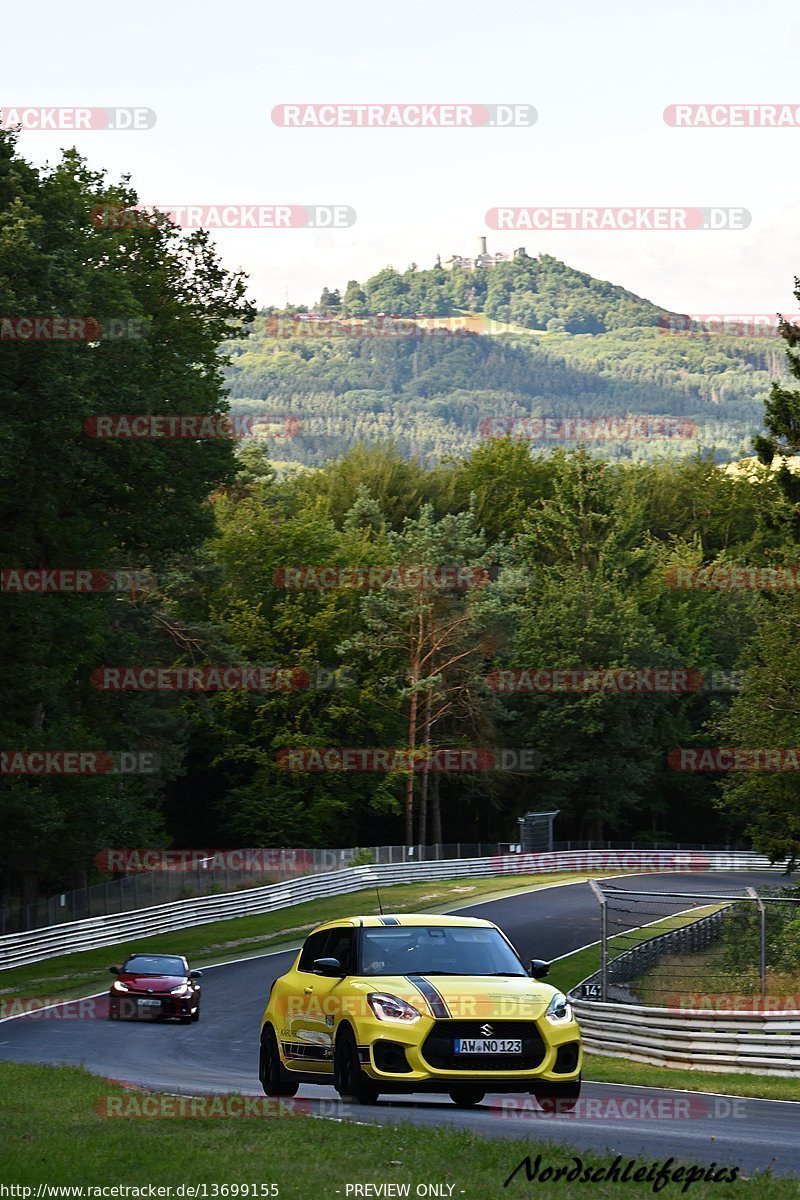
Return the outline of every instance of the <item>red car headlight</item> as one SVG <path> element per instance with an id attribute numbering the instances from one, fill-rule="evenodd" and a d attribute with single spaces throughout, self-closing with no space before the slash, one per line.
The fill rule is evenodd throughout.
<path id="1" fill-rule="evenodd" d="M 410 1023 L 418 1020 L 421 1015 L 417 1009 L 405 1000 L 391 994 L 376 992 L 368 993 L 367 1000 L 374 1014 L 382 1020 Z"/>

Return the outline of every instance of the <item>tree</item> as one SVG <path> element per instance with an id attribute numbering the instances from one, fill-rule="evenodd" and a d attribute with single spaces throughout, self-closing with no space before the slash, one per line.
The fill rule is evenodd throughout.
<path id="1" fill-rule="evenodd" d="M 800 728 L 800 641 L 796 635 L 800 618 L 800 604 L 795 594 L 766 598 L 761 605 L 756 635 L 747 652 L 747 663 L 741 692 L 734 699 L 729 712 L 720 716 L 713 727 L 722 740 L 718 744 L 764 751 L 798 747 Z M 772 861 L 788 860 L 788 869 L 796 869 L 800 859 L 800 772 L 796 769 L 731 772 L 723 781 L 719 808 L 742 821 L 756 848 L 769 855 Z"/>
<path id="2" fill-rule="evenodd" d="M 766 404 L 765 420 L 768 436 L 759 436 L 753 441 L 759 459 L 766 464 L 771 464 L 776 456 L 784 459 L 800 454 L 800 389 L 790 389 L 777 382 L 773 382 L 769 399 Z M 800 543 L 800 478 L 783 460 L 778 472 L 778 481 L 792 509 L 790 527 L 794 540 Z M 781 319 L 779 329 L 786 342 L 786 355 L 791 376 L 800 381 L 800 326 Z M 800 277 L 795 277 L 795 296 L 800 302 Z"/>
<path id="3" fill-rule="evenodd" d="M 393 685 L 405 705 L 407 734 L 405 747 L 412 762 L 419 753 L 423 767 L 422 804 L 419 811 L 419 839 L 427 842 L 427 781 L 432 729 L 445 718 L 459 715 L 467 730 L 476 726 L 476 712 L 489 703 L 489 691 L 481 681 L 493 646 L 492 619 L 499 617 L 500 601 L 488 581 L 488 557 L 486 544 L 476 528 L 473 513 L 448 514 L 437 521 L 431 505 L 423 505 L 418 518 L 406 519 L 401 532 L 387 535 L 391 561 L 399 570 L 429 569 L 440 573 L 453 567 L 465 568 L 479 584 L 453 590 L 425 584 L 398 589 L 380 589 L 366 594 L 361 601 L 361 630 L 341 645 L 342 653 L 367 655 Z M 404 833 L 406 845 L 414 844 L 415 774 L 413 767 L 404 773 Z M 488 586 L 492 595 L 490 600 L 483 589 Z"/>
<path id="4" fill-rule="evenodd" d="M 221 416 L 225 411 L 221 345 L 255 314 L 245 299 L 244 277 L 224 270 L 204 231 L 187 234 L 164 222 L 124 228 L 96 224 L 91 215 L 107 206 L 134 207 L 137 195 L 126 183 L 111 185 L 72 150 L 54 166 L 39 171 L 18 156 L 15 137 L 0 130 L 0 311 L 6 314 L 100 318 L 104 336 L 73 341 L 3 340 L 0 372 L 4 427 L 0 450 L 0 557 L 9 568 L 163 569 L 174 555 L 195 549 L 212 527 L 207 493 L 232 475 L 234 460 L 230 440 L 106 440 L 86 435 L 86 423 L 106 412 Z M 0 618 L 6 673 L 0 696 L 0 743 L 6 747 L 116 750 L 146 748 L 161 753 L 166 769 L 157 777 L 4 777 L 1 805 L 7 887 L 34 899 L 40 873 L 52 885 L 81 876 L 97 850 L 112 839 L 152 840 L 160 826 L 159 808 L 164 786 L 179 767 L 169 745 L 181 746 L 182 735 L 162 702 L 143 697 L 119 706 L 91 686 L 90 673 L 124 647 L 135 660 L 151 650 L 153 608 L 139 596 L 3 595 Z M 136 337 L 111 338 L 111 318 L 135 322 Z"/>

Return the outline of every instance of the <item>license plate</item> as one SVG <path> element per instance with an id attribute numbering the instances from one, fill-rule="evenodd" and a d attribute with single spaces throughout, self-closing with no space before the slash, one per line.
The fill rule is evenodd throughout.
<path id="1" fill-rule="evenodd" d="M 454 1053 L 471 1054 L 496 1054 L 513 1053 L 520 1054 L 522 1050 L 522 1039 L 454 1039 Z"/>
<path id="2" fill-rule="evenodd" d="M 137 999 L 137 1005 L 140 1007 L 149 1007 L 147 1008 L 158 1007 L 160 1010 L 161 1004 L 161 999 Z"/>

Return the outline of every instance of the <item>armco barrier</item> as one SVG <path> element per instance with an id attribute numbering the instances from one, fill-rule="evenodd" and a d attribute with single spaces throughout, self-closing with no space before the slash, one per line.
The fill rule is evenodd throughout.
<path id="1" fill-rule="evenodd" d="M 761 1075 L 800 1076 L 798 1041 L 800 1037 L 800 1010 L 795 1015 L 758 1013 L 747 1011 L 713 1012 L 694 1015 L 669 1009 L 580 1000 L 570 997 L 580 1024 L 584 1048 L 592 1053 L 669 1067 L 709 1072 L 754 1073 Z"/>
<path id="2" fill-rule="evenodd" d="M 600 850 L 527 854 L 512 854 L 470 859 L 450 859 L 388 865 L 370 865 L 301 877 L 290 883 L 282 883 L 224 894 L 185 900 L 114 915 L 87 919 L 0 937 L 0 970 L 37 962 L 63 954 L 104 947 L 133 939 L 243 916 L 270 912 L 316 899 L 362 890 L 371 886 L 436 880 L 561 872 L 640 872 L 757 869 L 784 870 L 780 863 L 772 867 L 767 857 L 749 852 Z"/>

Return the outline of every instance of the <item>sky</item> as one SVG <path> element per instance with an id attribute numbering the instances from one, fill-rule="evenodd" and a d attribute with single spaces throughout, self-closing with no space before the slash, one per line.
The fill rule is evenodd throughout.
<path id="1" fill-rule="evenodd" d="M 324 286 L 342 288 L 385 267 L 432 266 L 436 255 L 474 254 L 478 236 L 487 235 L 489 250 L 547 252 L 592 275 L 613 281 L 672 310 L 688 313 L 797 313 L 793 279 L 800 271 L 800 13 L 733 0 L 677 0 L 650 6 L 638 0 L 574 0 L 562 7 L 533 0 L 488 5 L 471 0 L 406 0 L 308 0 L 297 6 L 250 0 L 227 6 L 204 0 L 182 5 L 100 5 L 91 10 L 40 0 L 34 19 L 0 44 L 0 110 L 20 106 L 133 106 L 154 109 L 157 119 L 152 129 L 23 133 L 18 150 L 36 165 L 57 160 L 62 146 L 76 145 L 94 169 L 106 169 L 112 181 L 129 172 L 142 204 L 349 205 L 357 213 L 354 225 L 339 229 L 228 229 L 214 235 L 225 265 L 246 270 L 255 302 L 314 304 Z M 273 107 L 291 103 L 533 104 L 539 117 L 531 128 L 284 128 L 272 122 Z M 485 223 L 492 207 L 721 206 L 747 209 L 752 219 L 746 229 L 715 230 L 494 232 Z M 799 113 L 797 128 L 675 128 L 665 124 L 663 109 L 673 104 L 789 104 Z"/>

